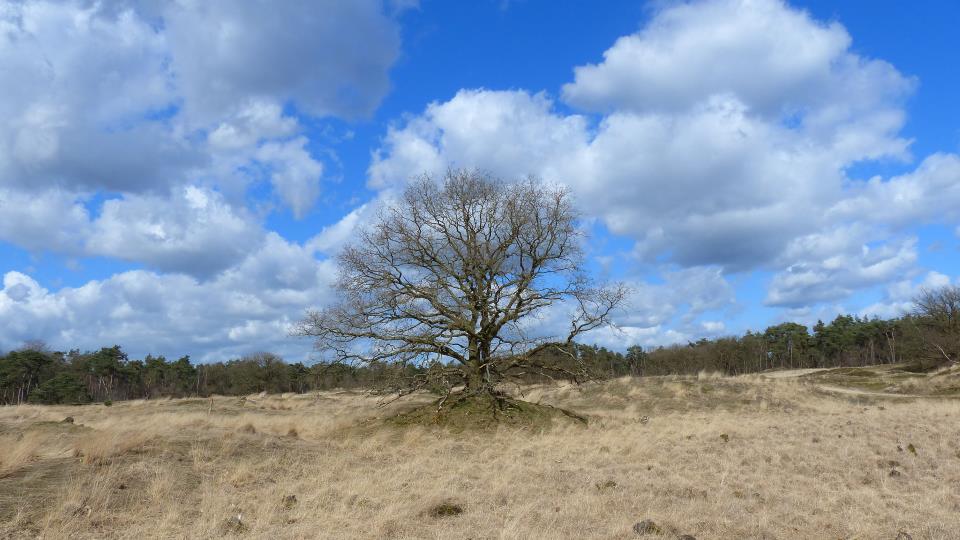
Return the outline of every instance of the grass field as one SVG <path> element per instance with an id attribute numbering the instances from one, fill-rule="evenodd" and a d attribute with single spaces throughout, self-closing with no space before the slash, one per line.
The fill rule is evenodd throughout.
<path id="1" fill-rule="evenodd" d="M 524 389 L 524 399 L 567 408 L 589 417 L 588 425 L 559 418 L 531 429 L 509 428 L 459 431 L 382 421 L 431 398 L 421 395 L 380 408 L 375 398 L 352 392 L 297 395 L 122 402 L 113 405 L 0 407 L 0 538 L 475 538 L 637 538 L 633 524 L 651 519 L 660 531 L 645 536 L 668 538 L 829 538 L 894 539 L 902 530 L 916 539 L 956 539 L 960 532 L 960 401 L 947 397 L 885 397 L 877 384 L 862 394 L 830 391 L 849 374 L 820 372 L 789 378 L 700 376 L 616 380 L 579 387 L 533 387 Z M 923 383 L 898 381 L 921 395 Z"/>

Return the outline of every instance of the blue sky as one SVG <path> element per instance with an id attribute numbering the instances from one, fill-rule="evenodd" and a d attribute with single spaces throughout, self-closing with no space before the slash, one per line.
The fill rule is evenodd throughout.
<path id="1" fill-rule="evenodd" d="M 286 337 L 287 329 L 306 309 L 330 302 L 336 250 L 413 175 L 453 166 L 480 167 L 508 179 L 533 174 L 571 188 L 591 233 L 590 265 L 598 275 L 626 280 L 634 291 L 616 329 L 597 332 L 588 339 L 613 348 L 666 344 L 745 331 L 792 319 L 806 324 L 844 312 L 888 318 L 904 311 L 920 287 L 957 283 L 960 270 L 960 109 L 952 102 L 960 91 L 960 71 L 956 67 L 958 5 L 942 2 L 781 2 L 774 0 L 715 0 L 690 2 L 390 1 L 251 3 L 118 1 L 97 2 L 10 2 L 0 9 L 0 274 L 0 351 L 39 338 L 60 349 L 120 344 L 136 356 L 149 352 L 214 361 L 266 349 L 298 361 L 309 356 L 309 344 Z"/>

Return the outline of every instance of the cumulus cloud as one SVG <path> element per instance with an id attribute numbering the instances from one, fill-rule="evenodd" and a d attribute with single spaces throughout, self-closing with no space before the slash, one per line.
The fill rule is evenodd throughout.
<path id="1" fill-rule="evenodd" d="M 585 119 L 577 115 L 564 117 L 552 113 L 552 101 L 543 93 L 532 95 L 524 91 L 462 90 L 448 102 L 431 103 L 421 116 L 413 118 L 403 126 L 393 126 L 388 131 L 383 148 L 375 155 L 369 173 L 371 187 L 380 188 L 405 184 L 410 178 L 425 172 L 440 173 L 450 165 L 461 167 L 480 166 L 496 174 L 513 177 L 536 173 L 552 178 L 556 176 L 549 167 L 556 167 L 561 156 L 574 156 L 582 151 L 587 141 Z"/>
<path id="2" fill-rule="evenodd" d="M 208 143 L 213 150 L 220 152 L 243 151 L 255 148 L 260 141 L 285 137 L 294 134 L 298 128 L 298 123 L 294 118 L 284 115 L 282 108 L 276 101 L 268 99 L 255 99 L 247 102 L 230 115 L 223 118 L 220 122 L 208 135 Z"/>
<path id="3" fill-rule="evenodd" d="M 534 174 L 569 187 L 585 215 L 633 241 L 630 264 L 662 270 L 654 284 L 631 278 L 635 291 L 618 330 L 603 329 L 588 337 L 608 346 L 673 343 L 728 330 L 719 320 L 702 320 L 734 303 L 728 274 L 763 269 L 772 273 L 765 302 L 794 314 L 816 312 L 815 304 L 836 306 L 863 287 L 888 287 L 883 300 L 866 311 L 883 314 L 906 301 L 903 290 L 942 278 L 919 270 L 914 225 L 921 222 L 956 225 L 960 203 L 960 156 L 944 153 L 926 157 L 913 172 L 861 181 L 847 177 L 852 166 L 871 160 L 910 160 L 910 141 L 902 136 L 904 106 L 916 82 L 889 64 L 854 52 L 851 37 L 839 22 L 821 22 L 779 0 L 712 0 L 661 4 L 640 31 L 617 40 L 593 63 L 577 67 L 559 93 L 560 105 L 546 91 L 466 89 L 390 126 L 368 169 L 368 184 L 378 195 L 302 245 L 264 229 L 264 204 L 248 199 L 252 187 L 265 187 L 298 219 L 308 214 L 321 194 L 325 165 L 304 126 L 328 116 L 348 119 L 368 117 L 389 90 L 389 70 L 399 55 L 399 31 L 393 15 L 412 6 L 409 2 L 246 2 L 37 0 L 0 6 L 0 73 L 17 74 L 0 103 L 0 239 L 36 251 L 51 250 L 74 257 L 97 255 L 138 263 L 147 268 L 52 292 L 24 273 L 6 272 L 0 302 L 0 349 L 46 335 L 53 345 L 91 347 L 113 342 L 135 343 L 144 350 L 191 350 L 213 359 L 259 341 L 264 348 L 281 339 L 292 314 L 323 298 L 334 267 L 316 256 L 332 254 L 415 174 L 476 166 L 508 179 Z"/>
<path id="4" fill-rule="evenodd" d="M 222 116 L 233 104 L 264 97 L 293 102 L 306 113 L 316 116 L 360 117 L 370 115 L 389 89 L 388 71 L 398 56 L 400 40 L 398 27 L 386 14 L 380 0 L 252 2 L 235 3 L 224 0 L 198 2 L 190 1 L 173 2 L 163 13 L 175 71 L 184 96 L 187 113 L 201 121 Z"/>
<path id="5" fill-rule="evenodd" d="M 732 269 L 744 269 L 768 262 L 788 239 L 819 224 L 810 222 L 811 211 L 835 194 L 839 186 L 839 173 L 829 167 L 830 158 L 794 132 L 751 116 L 741 102 L 733 98 L 716 98 L 682 114 L 668 115 L 615 114 L 605 118 L 579 166 L 566 168 L 574 173 L 568 181 L 578 191 L 590 212 L 604 219 L 611 231 L 636 238 L 638 252 L 649 259 L 669 250 L 673 260 L 683 265 L 720 264 Z"/>
<path id="6" fill-rule="evenodd" d="M 50 249 L 70 254 L 78 254 L 83 252 L 84 243 L 90 232 L 90 217 L 77 195 L 54 188 L 35 193 L 0 187 L 0 240 L 20 245 L 35 251 Z"/>
<path id="7" fill-rule="evenodd" d="M 584 335 L 584 341 L 614 350 L 621 351 L 633 345 L 638 345 L 646 348 L 651 347 L 666 346 L 690 342 L 692 336 L 680 330 L 658 325 L 650 327 L 620 327 L 608 326 L 599 328 Z"/>
<path id="8" fill-rule="evenodd" d="M 960 221 L 960 156 L 953 154 L 937 153 L 927 157 L 913 172 L 887 179 L 875 177 L 863 184 L 855 186 L 848 197 L 838 203 L 831 209 L 831 213 L 842 219 L 854 219 L 878 222 L 899 227 L 914 225 L 920 223 L 950 223 Z"/>
<path id="9" fill-rule="evenodd" d="M 231 203 L 243 203 L 242 191 L 259 180 L 248 172 L 266 168 L 277 196 L 299 217 L 306 214 L 318 197 L 323 165 L 310 151 L 296 116 L 353 118 L 370 115 L 389 89 L 389 70 L 399 54 L 399 30 L 393 17 L 401 7 L 388 8 L 379 0 L 347 2 L 247 2 L 240 6 L 228 2 L 48 1 L 9 2 L 0 9 L 0 72 L 18 83 L 6 87 L 0 109 L 0 186 L 8 200 L 40 194 L 51 202 L 54 191 L 62 201 L 100 192 L 163 196 L 201 179 L 228 194 Z M 8 240 L 30 249 L 62 249 L 63 241 L 55 231 L 37 232 L 22 242 L 9 235 Z M 0 215 L 0 230 L 14 228 L 6 216 Z"/>
<path id="10" fill-rule="evenodd" d="M 332 266 L 316 257 L 317 248 L 291 243 L 265 228 L 263 185 L 298 218 L 307 215 L 320 195 L 325 166 L 314 152 L 330 155 L 303 127 L 330 117 L 351 119 L 370 116 L 389 90 L 389 70 L 399 55 L 400 37 L 395 15 L 416 5 L 375 0 L 308 2 L 215 2 L 131 0 L 31 0 L 0 5 L 0 78 L 9 81 L 0 104 L 0 240 L 37 252 L 51 251 L 79 259 L 96 255 L 145 267 L 81 285 L 52 291 L 24 273 L 6 272 L 0 300 L 0 349 L 14 347 L 27 339 L 44 338 L 57 347 L 90 347 L 119 342 L 135 352 L 182 351 L 213 358 L 252 346 L 304 352 L 285 337 L 287 324 L 306 307 L 323 301 Z"/>
<path id="11" fill-rule="evenodd" d="M 638 280 L 629 280 L 627 284 L 630 291 L 623 306 L 613 319 L 613 326 L 599 328 L 584 335 L 584 340 L 618 350 L 623 350 L 632 345 L 655 346 L 687 342 L 697 336 L 722 334 L 727 328 L 721 321 L 700 321 L 699 318 L 708 312 L 725 310 L 733 306 L 735 301 L 735 292 L 718 267 L 691 267 L 676 269 L 662 269 L 656 283 Z M 559 332 L 569 320 L 566 313 L 560 313 L 538 324 L 551 324 Z"/>
<path id="12" fill-rule="evenodd" d="M 604 53 L 602 63 L 576 67 L 574 81 L 563 87 L 564 100 L 586 110 L 646 113 L 653 111 L 683 111 L 709 97 L 724 94 L 734 95 L 754 112 L 774 118 L 800 114 L 799 122 L 813 126 L 831 124 L 863 114 L 871 116 L 891 106 L 890 100 L 904 96 L 914 83 L 884 61 L 863 58 L 850 51 L 852 39 L 839 22 L 824 23 L 814 20 L 808 13 L 792 8 L 781 0 L 709 0 L 671 5 L 657 13 L 643 29 L 633 35 L 622 37 Z"/>
<path id="13" fill-rule="evenodd" d="M 716 97 L 688 111 L 671 115 L 618 113 L 605 116 L 594 131 L 583 116 L 558 114 L 548 97 L 515 91 L 461 91 L 448 102 L 431 104 L 422 115 L 390 129 L 369 170 L 370 186 L 382 188 L 400 185 L 421 172 L 440 173 L 447 165 L 479 167 L 510 179 L 532 174 L 571 186 L 584 211 L 601 219 L 612 232 L 635 238 L 637 254 L 650 261 L 665 253 L 680 265 L 723 265 L 729 270 L 744 270 L 771 263 L 794 237 L 812 233 L 831 223 L 823 218 L 826 210 L 843 197 L 844 173 L 833 145 L 752 115 L 735 97 Z"/>
<path id="14" fill-rule="evenodd" d="M 0 72 L 17 83 L 5 85 L 4 98 L 0 104 L 0 185 L 32 187 L 104 188 L 114 190 L 141 190 L 166 180 L 168 175 L 203 161 L 201 157 L 163 122 L 143 122 L 144 118 L 161 112 L 174 104 L 176 96 L 167 66 L 167 39 L 133 12 L 105 13 L 98 4 L 71 2 L 13 2 L 0 9 Z"/>
<path id="15" fill-rule="evenodd" d="M 201 277 L 207 277 L 233 265 L 259 245 L 264 234 L 260 226 L 242 211 L 228 205 L 218 193 L 189 185 L 169 196 L 133 195 L 104 202 L 99 217 L 93 222 L 85 250 L 86 254 L 107 256 L 128 261 L 141 262 L 154 269 L 185 273 Z"/>
<path id="16" fill-rule="evenodd" d="M 337 222 L 324 228 L 308 242 L 308 246 L 315 251 L 329 255 L 334 255 L 351 240 L 361 225 L 373 219 L 377 210 L 383 202 L 382 198 L 365 204 L 353 210 Z"/>
<path id="17" fill-rule="evenodd" d="M 222 360 L 265 348 L 287 355 L 290 360 L 305 360 L 311 344 L 286 338 L 289 326 L 306 308 L 324 302 L 334 271 L 332 264 L 316 260 L 309 250 L 271 235 L 233 269 L 206 283 L 184 274 L 162 274 L 141 270 L 124 272 L 77 287 L 66 287 L 55 292 L 42 287 L 33 278 L 18 272 L 6 272 L 0 294 L 0 349 L 13 349 L 25 341 L 42 337 L 53 347 L 91 349 L 118 342 L 134 355 L 150 353 L 191 354 L 200 361 Z"/>
<path id="18" fill-rule="evenodd" d="M 323 170 L 323 165 L 314 159 L 305 148 L 308 141 L 304 136 L 289 141 L 268 143 L 261 146 L 257 153 L 257 159 L 271 168 L 270 178 L 275 190 L 291 210 L 296 218 L 302 218 L 313 206 L 320 192 L 320 180 Z"/>
<path id="19" fill-rule="evenodd" d="M 573 81 L 562 88 L 562 100 L 583 114 L 562 112 L 547 94 L 522 91 L 462 90 L 448 101 L 431 103 L 422 113 L 390 128 L 369 169 L 369 184 L 376 188 L 392 188 L 421 172 L 438 172 L 449 165 L 481 168 L 511 179 L 531 174 L 569 186 L 587 215 L 601 220 L 611 232 L 634 239 L 634 253 L 644 263 L 668 262 L 684 267 L 721 267 L 726 273 L 764 269 L 775 273 L 766 301 L 771 305 L 792 306 L 844 299 L 858 289 L 878 285 L 914 269 L 917 259 L 914 240 L 890 231 L 922 221 L 951 223 L 960 204 L 956 191 L 959 158 L 952 154 L 930 156 L 911 174 L 861 183 L 847 176 L 851 166 L 871 160 L 910 160 L 910 141 L 899 134 L 906 116 L 902 104 L 916 83 L 886 62 L 855 54 L 850 37 L 838 22 L 823 23 L 779 0 L 708 0 L 664 5 L 638 33 L 617 40 L 598 63 L 575 68 Z"/>
<path id="20" fill-rule="evenodd" d="M 731 305 L 734 300 L 734 290 L 724 277 L 719 267 L 692 267 L 662 271 L 659 282 L 655 283 L 634 280 L 628 284 L 632 291 L 627 298 L 621 315 L 616 318 L 616 325 L 623 327 L 649 328 L 664 325 L 683 311 L 682 323 L 687 324 L 706 311 L 722 309 Z"/>
<path id="21" fill-rule="evenodd" d="M 774 306 L 798 307 L 823 302 L 845 299 L 857 289 L 889 282 L 912 272 L 917 260 L 916 241 L 913 237 L 890 241 L 873 247 L 858 240 L 856 233 L 841 229 L 830 233 L 810 235 L 798 239 L 789 247 L 791 264 L 775 275 L 769 287 L 766 304 Z"/>
<path id="22" fill-rule="evenodd" d="M 879 301 L 869 305 L 860 311 L 860 316 L 884 318 L 898 317 L 910 312 L 914 309 L 915 305 L 913 301 L 924 289 L 931 290 L 953 284 L 949 275 L 934 271 L 929 271 L 919 279 L 906 279 L 892 282 L 885 287 L 882 297 Z"/>

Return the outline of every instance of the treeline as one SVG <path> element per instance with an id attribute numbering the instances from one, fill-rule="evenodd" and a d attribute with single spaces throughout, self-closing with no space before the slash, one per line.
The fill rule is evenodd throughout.
<path id="1" fill-rule="evenodd" d="M 828 324 L 818 320 L 811 333 L 805 325 L 791 322 L 771 326 L 763 332 L 748 332 L 744 335 L 701 340 L 683 345 L 647 349 L 637 346 L 629 347 L 625 354 L 599 347 L 576 346 L 576 357 L 593 375 L 616 377 L 627 375 L 644 376 L 700 373 L 704 371 L 735 375 L 778 369 L 790 369 L 861 366 L 898 363 L 909 363 L 911 369 L 926 371 L 945 364 L 960 362 L 960 294 L 955 294 L 953 306 L 930 313 L 913 314 L 891 320 L 871 319 L 842 314 Z M 572 363 L 559 354 L 551 361 Z"/>
<path id="2" fill-rule="evenodd" d="M 47 404 L 106 402 L 129 399 L 221 395 L 241 395 L 264 392 L 272 393 L 299 392 L 336 388 L 372 387 L 379 381 L 388 379 L 397 368 L 384 364 L 360 368 L 318 364 L 310 367 L 300 363 L 287 363 L 274 354 L 260 353 L 231 361 L 194 365 L 188 355 L 175 360 L 149 355 L 142 359 L 132 359 L 118 346 L 82 353 L 76 350 L 65 353 L 49 351 L 40 346 L 33 346 L 0 356 L 0 404 L 40 403 Z"/>
<path id="3" fill-rule="evenodd" d="M 762 332 L 748 332 L 744 335 L 701 340 L 683 345 L 647 349 L 637 346 L 629 347 L 625 354 L 598 347 L 578 346 L 565 354 L 555 354 L 551 361 L 572 364 L 570 352 L 594 376 L 650 376 L 676 374 L 693 374 L 706 371 L 735 375 L 777 369 L 845 367 L 897 363 L 907 363 L 910 370 L 927 371 L 943 365 L 960 363 L 960 286 L 947 286 L 936 289 L 924 290 L 914 299 L 915 309 L 911 314 L 890 320 L 842 315 L 827 324 L 819 320 L 810 331 L 805 325 L 789 322 L 771 326 Z"/>
<path id="4" fill-rule="evenodd" d="M 651 349 L 633 346 L 624 353 L 580 344 L 540 355 L 531 362 L 551 370 L 591 378 L 698 373 L 705 370 L 733 375 L 777 369 L 856 366 L 908 362 L 921 372 L 943 364 L 960 362 L 960 287 L 948 287 L 924 293 L 916 299 L 917 309 L 913 314 L 890 320 L 870 319 L 841 314 L 828 324 L 818 321 L 811 331 L 804 325 L 790 322 L 768 327 L 765 331 Z M 421 368 L 379 362 L 363 366 L 287 363 L 274 354 L 261 353 L 225 362 L 194 365 L 188 355 L 170 362 L 162 356 L 131 360 L 119 345 L 92 352 L 53 352 L 37 344 L 0 356 L 0 404 L 39 403 L 82 403 L 143 398 L 302 392 L 339 388 L 392 388 L 391 381 L 417 376 L 426 370 L 443 368 L 438 364 Z M 530 382 L 541 381 L 540 374 L 525 377 Z"/>
<path id="5" fill-rule="evenodd" d="M 336 388 L 364 388 L 387 387 L 400 376 L 416 376 L 418 368 L 379 363 L 363 366 L 287 363 L 274 354 L 261 353 L 225 362 L 194 365 L 187 356 L 174 360 L 149 355 L 142 359 L 130 359 L 119 345 L 92 352 L 53 352 L 36 345 L 0 356 L 0 404 L 37 403 L 51 404 L 101 402 L 126 399 L 295 392 L 299 393 Z M 924 346 L 916 321 L 909 317 L 890 321 L 841 316 L 828 324 L 818 323 L 810 334 L 805 326 L 789 322 L 771 327 L 762 332 L 645 350 L 637 345 L 627 349 L 626 354 L 600 347 L 577 344 L 561 352 L 544 353 L 537 361 L 549 365 L 565 365 L 570 373 L 579 373 L 588 378 L 698 373 L 701 369 L 734 375 L 771 369 L 871 365 L 923 358 Z M 528 382 L 538 382 L 542 379 L 531 374 Z"/>
<path id="6" fill-rule="evenodd" d="M 889 320 L 860 318 L 848 315 L 839 316 L 827 325 L 819 320 L 810 333 L 805 326 L 794 323 L 785 323 L 767 328 L 763 333 L 748 333 L 744 336 L 698 341 L 687 346 L 659 349 L 647 355 L 635 350 L 633 355 L 641 358 L 641 374 L 689 373 L 701 370 L 714 370 L 729 374 L 737 374 L 777 368 L 808 368 L 857 366 L 906 362 L 912 370 L 925 371 L 944 365 L 960 363 L 960 286 L 946 286 L 922 291 L 914 300 L 915 308 L 911 314 Z"/>
<path id="7" fill-rule="evenodd" d="M 625 358 L 631 372 L 641 375 L 690 374 L 706 371 L 735 375 L 777 369 L 788 369 L 861 366 L 917 361 L 918 369 L 924 369 L 924 359 L 927 353 L 923 338 L 912 317 L 890 320 L 869 319 L 843 315 L 826 324 L 819 320 L 811 333 L 805 325 L 789 322 L 769 327 L 763 332 L 748 332 L 742 336 L 730 336 L 645 351 L 636 347 L 628 348 Z M 933 361 L 926 361 L 927 366 L 933 366 Z"/>

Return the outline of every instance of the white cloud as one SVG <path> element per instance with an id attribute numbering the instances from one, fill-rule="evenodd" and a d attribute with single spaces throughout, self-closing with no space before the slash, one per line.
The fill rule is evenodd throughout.
<path id="1" fill-rule="evenodd" d="M 0 240 L 14 243 L 35 251 L 50 249 L 71 254 L 81 253 L 90 228 L 88 212 L 75 195 L 55 188 L 36 193 L 29 193 L 0 186 Z"/>
<path id="2" fill-rule="evenodd" d="M 563 88 L 563 99 L 570 105 L 601 114 L 597 118 L 560 112 L 547 95 L 518 91 L 462 90 L 448 101 L 432 103 L 421 113 L 390 129 L 368 172 L 372 188 L 394 188 L 419 172 L 440 172 L 448 166 L 479 167 L 510 179 L 532 174 L 570 186 L 586 216 L 600 219 L 611 232 L 634 239 L 634 252 L 644 263 L 671 263 L 684 267 L 721 266 L 725 272 L 763 269 L 776 272 L 766 301 L 775 306 L 834 301 L 915 270 L 917 259 L 914 242 L 890 231 L 922 221 L 953 223 L 959 204 L 960 158 L 952 154 L 931 156 L 912 174 L 860 184 L 846 177 L 851 166 L 870 160 L 910 160 L 909 141 L 899 134 L 905 119 L 903 102 L 915 84 L 889 64 L 853 53 L 850 37 L 840 23 L 822 23 L 778 0 L 710 0 L 664 5 L 641 31 L 618 40 L 604 55 L 603 62 L 575 69 L 575 80 Z"/>
<path id="3" fill-rule="evenodd" d="M 733 95 L 753 111 L 767 117 L 800 114 L 803 125 L 835 124 L 864 113 L 871 115 L 888 107 L 890 98 L 901 97 L 913 84 L 884 61 L 865 59 L 850 52 L 851 38 L 839 22 L 822 23 L 779 0 L 711 0 L 665 5 L 639 33 L 620 38 L 604 55 L 603 63 L 576 67 L 574 81 L 562 87 L 565 101 L 582 108 L 596 111 L 681 112 L 716 95 Z"/>
<path id="4" fill-rule="evenodd" d="M 863 241 L 863 237 L 848 229 L 839 229 L 828 233 L 811 235 L 799 238 L 792 242 L 784 259 L 791 263 L 785 269 L 775 275 L 769 287 L 766 304 L 776 306 L 799 307 L 816 303 L 845 299 L 855 291 L 869 286 L 883 284 L 911 273 L 917 260 L 916 238 L 895 239 L 873 247 Z"/>
<path id="5" fill-rule="evenodd" d="M 54 189 L 36 193 L 0 188 L 0 239 L 37 251 L 52 250 L 74 257 L 104 256 L 142 264 L 151 269 L 189 274 L 196 277 L 208 277 L 235 264 L 262 243 L 266 234 L 256 218 L 243 208 L 229 205 L 220 193 L 200 186 L 187 186 L 173 189 L 170 194 L 129 194 L 103 201 L 95 218 L 87 211 L 83 196 Z"/>
<path id="6" fill-rule="evenodd" d="M 219 151 L 242 150 L 248 150 L 255 147 L 260 140 L 286 137 L 294 133 L 298 127 L 296 120 L 283 114 L 282 107 L 273 100 L 257 99 L 246 103 L 230 117 L 224 118 L 218 126 L 209 133 L 208 142 L 212 148 Z"/>
<path id="7" fill-rule="evenodd" d="M 376 209 L 380 207 L 382 200 L 374 200 L 353 210 L 337 222 L 322 229 L 320 233 L 313 237 L 307 244 L 312 250 L 329 255 L 334 255 L 353 238 L 359 227 L 375 217 Z"/>
<path id="8" fill-rule="evenodd" d="M 615 114 L 605 118 L 582 161 L 568 168 L 571 183 L 591 213 L 602 217 L 613 232 L 636 238 L 638 252 L 649 259 L 667 251 L 679 264 L 721 264 L 737 270 L 768 262 L 789 238 L 818 225 L 810 212 L 837 193 L 840 181 L 838 171 L 832 170 L 829 152 L 789 130 L 754 118 L 736 99 L 718 97 L 690 111 L 674 115 Z"/>
<path id="9" fill-rule="evenodd" d="M 613 325 L 595 329 L 578 338 L 581 342 L 593 343 L 621 351 L 632 345 L 653 346 L 686 342 L 696 336 L 719 334 L 726 328 L 715 321 L 698 322 L 698 318 L 708 311 L 725 309 L 733 306 L 735 298 L 734 291 L 717 267 L 693 267 L 681 269 L 662 269 L 658 283 L 631 280 L 626 283 L 629 291 L 624 303 L 612 319 Z M 557 304 L 544 311 L 539 319 L 526 324 L 539 335 L 562 336 L 569 327 L 570 317 L 575 310 L 573 305 Z"/>
<path id="10" fill-rule="evenodd" d="M 733 305 L 735 295 L 733 289 L 717 267 L 692 267 L 662 271 L 660 283 L 632 281 L 627 284 L 632 291 L 626 299 L 622 314 L 617 317 L 615 322 L 618 326 L 643 328 L 656 327 L 669 323 L 679 314 L 683 313 L 682 322 L 687 324 L 706 311 L 721 309 Z"/>
<path id="11" fill-rule="evenodd" d="M 182 272 L 197 276 L 206 277 L 233 265 L 261 243 L 264 233 L 258 224 L 242 212 L 228 205 L 217 192 L 190 186 L 179 190 L 170 196 L 129 195 L 120 199 L 109 200 L 103 203 L 100 216 L 93 222 L 91 234 L 86 243 L 86 254 L 108 256 L 123 260 L 141 262 L 152 268 L 164 271 Z"/>
<path id="12" fill-rule="evenodd" d="M 677 344 L 686 343 L 691 339 L 690 335 L 672 328 L 662 326 L 644 327 L 620 327 L 606 326 L 595 330 L 584 336 L 584 341 L 618 351 L 623 351 L 630 346 L 637 345 L 648 347 L 667 346 Z"/>
<path id="13" fill-rule="evenodd" d="M 323 170 L 322 164 L 312 158 L 305 148 L 308 142 L 304 136 L 289 141 L 268 143 L 261 146 L 256 155 L 258 160 L 270 166 L 271 170 L 270 178 L 275 190 L 281 198 L 291 209 L 296 218 L 302 218 L 313 206 L 320 192 L 320 180 Z"/>
<path id="14" fill-rule="evenodd" d="M 17 84 L 5 84 L 0 111 L 0 185 L 41 188 L 53 185 L 74 188 L 105 188 L 113 190 L 142 190 L 167 180 L 168 175 L 201 162 L 201 157 L 163 122 L 143 122 L 145 118 L 174 105 L 176 98 L 167 64 L 167 38 L 131 11 L 105 13 L 99 4 L 72 2 L 9 2 L 0 13 L 0 71 Z"/>
<path id="15" fill-rule="evenodd" d="M 224 192 L 232 205 L 243 205 L 245 190 L 259 181 L 256 171 L 265 166 L 276 195 L 299 217 L 307 214 L 319 195 L 323 164 L 309 152 L 310 142 L 301 135 L 297 115 L 350 118 L 369 115 L 389 89 L 388 71 L 399 54 L 399 30 L 393 16 L 407 7 L 387 8 L 381 0 L 265 3 L 120 1 L 101 2 L 32 0 L 5 4 L 0 10 L 0 72 L 17 83 L 5 85 L 0 110 L 0 186 L 7 200 L 37 196 L 71 206 L 70 201 L 98 193 L 160 197 L 201 181 Z M 47 221 L 48 231 L 30 231 L 23 241 L 11 233 L 3 238 L 29 249 L 65 249 L 59 222 Z M 8 215 L 0 215 L 0 231 L 23 228 Z"/>
<path id="16" fill-rule="evenodd" d="M 701 324 L 703 331 L 708 334 L 714 335 L 718 335 L 724 332 L 726 328 L 725 322 L 721 321 L 703 321 Z"/>
<path id="17" fill-rule="evenodd" d="M 248 189 L 268 180 L 275 196 L 301 218 L 317 201 L 324 165 L 313 153 L 319 142 L 308 139 L 301 122 L 333 117 L 348 119 L 369 116 L 389 90 L 389 70 L 399 55 L 399 29 L 394 17 L 415 2 L 386 3 L 379 0 L 261 3 L 130 0 L 31 1 L 0 4 L 0 77 L 8 81 L 0 105 L 0 239 L 36 252 L 51 250 L 76 258 L 102 256 L 142 264 L 147 270 L 127 271 L 80 286 L 51 290 L 21 272 L 6 272 L 0 301 L 0 348 L 11 348 L 28 339 L 43 338 L 56 347 L 92 348 L 119 342 L 135 352 L 184 352 L 215 360 L 253 347 L 304 353 L 311 345 L 286 338 L 286 325 L 326 297 L 333 266 L 315 259 L 316 248 L 289 243 L 276 233 L 264 229 L 266 205 Z"/>
<path id="18" fill-rule="evenodd" d="M 314 116 L 356 117 L 370 115 L 389 89 L 388 71 L 398 56 L 400 40 L 398 27 L 386 14 L 380 0 L 252 2 L 235 3 L 224 0 L 172 2 L 163 13 L 173 61 L 172 66 L 185 99 L 185 108 L 190 117 L 206 123 L 229 112 L 233 104 L 264 97 L 293 102 L 305 112 Z"/>
<path id="19" fill-rule="evenodd" d="M 552 179 L 557 176 L 551 168 L 560 165 L 557 160 L 562 156 L 574 156 L 583 151 L 587 141 L 586 120 L 576 115 L 564 117 L 552 114 L 552 101 L 544 94 L 531 95 L 523 91 L 462 90 L 448 102 L 429 104 L 422 116 L 412 118 L 403 126 L 394 126 L 389 129 L 382 149 L 375 155 L 369 171 L 370 186 L 378 188 L 401 185 L 423 172 L 440 173 L 449 166 L 462 167 L 480 166 L 496 174 L 508 177 L 522 177 L 534 172 Z"/>
<path id="20" fill-rule="evenodd" d="M 0 294 L 0 349 L 11 349 L 30 339 L 43 338 L 53 347 L 91 349 L 118 342 L 135 356 L 148 353 L 189 354 L 202 361 L 224 360 L 256 350 L 267 348 L 286 355 L 293 361 L 306 359 L 311 343 L 287 338 L 288 327 L 303 314 L 305 309 L 323 302 L 335 271 L 331 263 L 316 261 L 303 246 L 288 243 L 271 234 L 260 248 L 251 252 L 241 263 L 210 281 L 202 282 L 183 274 L 161 274 L 145 271 L 128 271 L 78 287 L 67 287 L 54 292 L 41 287 L 33 278 L 18 272 L 6 272 Z"/>
<path id="21" fill-rule="evenodd" d="M 752 116 L 735 98 L 717 97 L 686 112 L 671 115 L 618 113 L 608 115 L 593 132 L 583 117 L 559 115 L 545 96 L 480 90 L 462 91 L 448 102 L 431 104 L 422 115 L 391 129 L 369 170 L 371 187 L 397 186 L 423 172 L 439 173 L 447 166 L 479 167 L 510 179 L 532 174 L 569 185 L 587 214 L 601 218 L 612 232 L 635 238 L 637 253 L 650 261 L 665 253 L 681 265 L 719 264 L 738 271 L 773 262 L 792 238 L 812 233 L 829 224 L 824 218 L 825 210 L 842 197 L 845 178 L 833 146 L 827 141 L 817 141 L 786 127 Z"/>
<path id="22" fill-rule="evenodd" d="M 912 311 L 915 306 L 913 301 L 924 289 L 928 290 L 950 285 L 951 281 L 950 276 L 934 271 L 929 271 L 919 281 L 907 279 L 893 282 L 886 286 L 884 294 L 881 300 L 860 310 L 860 315 L 868 317 L 889 318 L 901 316 Z"/>
<path id="23" fill-rule="evenodd" d="M 846 177 L 852 165 L 876 159 L 910 160 L 909 143 L 900 133 L 905 117 L 903 101 L 915 84 L 889 64 L 854 53 L 851 38 L 838 22 L 822 23 L 778 0 L 715 0 L 661 4 L 644 29 L 616 41 L 597 63 L 578 67 L 560 95 L 573 112 L 557 107 L 548 94 L 525 91 L 463 90 L 390 127 L 370 166 L 368 179 L 377 196 L 301 246 L 264 229 L 263 200 L 248 200 L 250 187 L 269 182 L 276 197 L 299 218 L 307 215 L 320 195 L 324 163 L 312 153 L 319 143 L 307 138 L 305 117 L 368 117 L 389 89 L 388 71 L 398 57 L 399 31 L 393 16 L 412 4 L 380 1 L 249 3 L 132 0 L 16 2 L 0 6 L 0 72 L 17 74 L 0 101 L 0 239 L 36 251 L 53 250 L 74 257 L 101 255 L 143 264 L 147 268 L 51 292 L 23 273 L 7 272 L 0 300 L 0 349 L 40 336 L 62 347 L 130 343 L 147 350 L 201 351 L 206 359 L 242 350 L 250 342 L 292 350 L 283 328 L 306 307 L 324 297 L 333 266 L 314 257 L 332 254 L 413 175 L 456 167 L 480 167 L 508 179 L 534 174 L 569 186 L 585 215 L 634 240 L 633 254 L 644 264 L 667 269 L 658 283 L 638 283 L 620 331 L 606 329 L 589 336 L 606 345 L 673 343 L 726 330 L 719 321 L 699 320 L 733 304 L 733 293 L 724 273 L 762 268 L 773 272 L 766 303 L 814 314 L 813 304 L 839 303 L 861 288 L 888 286 L 884 300 L 864 312 L 892 313 L 921 276 L 911 227 L 920 222 L 956 224 L 960 202 L 960 159 L 954 154 L 933 154 L 907 175 L 856 182 Z"/>
<path id="24" fill-rule="evenodd" d="M 950 223 L 960 221 L 960 155 L 938 153 L 928 156 L 913 172 L 888 179 L 874 177 L 864 184 L 855 186 L 849 197 L 839 202 L 830 212 L 840 218 L 879 222 L 900 227 L 926 223 Z"/>

